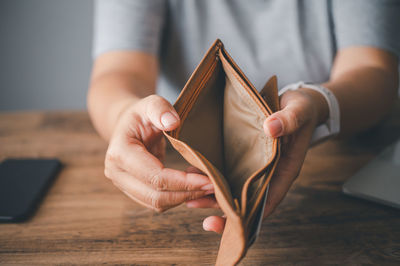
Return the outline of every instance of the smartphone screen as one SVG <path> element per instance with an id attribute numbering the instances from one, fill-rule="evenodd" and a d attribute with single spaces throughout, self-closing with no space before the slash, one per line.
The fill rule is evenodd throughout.
<path id="1" fill-rule="evenodd" d="M 47 190 L 61 168 L 61 163 L 56 159 L 6 159 L 0 165 L 0 222 L 18 222 L 26 220 L 33 214 Z"/>

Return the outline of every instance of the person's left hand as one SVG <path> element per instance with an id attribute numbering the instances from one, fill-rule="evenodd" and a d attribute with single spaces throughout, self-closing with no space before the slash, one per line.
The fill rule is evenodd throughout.
<path id="1" fill-rule="evenodd" d="M 282 110 L 278 111 L 267 118 L 264 124 L 264 130 L 267 135 L 273 137 L 282 137 L 282 143 L 281 156 L 275 172 L 270 182 L 270 186 L 264 213 L 264 218 L 271 214 L 284 197 L 292 184 L 297 177 L 300 171 L 307 151 L 309 147 L 311 138 L 314 130 L 318 123 L 326 114 L 326 103 L 322 95 L 309 89 L 301 89 L 294 91 L 288 91 L 280 97 L 280 103 Z M 204 230 L 222 233 L 225 225 L 225 218 L 218 216 L 210 216 L 205 219 L 203 223 Z M 214 196 L 207 196 L 199 199 L 186 201 L 187 208 L 219 208 Z M 196 170 L 192 168 L 192 171 L 196 172 Z"/>

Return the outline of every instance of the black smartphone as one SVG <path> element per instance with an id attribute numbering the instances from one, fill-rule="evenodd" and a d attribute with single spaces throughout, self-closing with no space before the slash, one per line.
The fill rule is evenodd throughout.
<path id="1" fill-rule="evenodd" d="M 20 222 L 25 220 L 32 216 L 52 182 L 55 178 L 61 168 L 61 164 L 59 160 L 55 159 L 8 159 L 0 163 L 0 222 Z"/>

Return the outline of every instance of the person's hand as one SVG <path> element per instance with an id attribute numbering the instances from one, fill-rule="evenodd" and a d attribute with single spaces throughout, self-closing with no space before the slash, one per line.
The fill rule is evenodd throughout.
<path id="1" fill-rule="evenodd" d="M 105 160 L 105 175 L 121 190 L 133 200 L 156 211 L 161 212 L 178 205 L 186 201 L 196 199 L 213 193 L 213 187 L 207 176 L 196 173 L 184 172 L 164 167 L 161 161 L 165 155 L 165 140 L 161 130 L 173 130 L 180 124 L 179 116 L 169 102 L 157 95 L 151 95 L 129 106 L 121 113 L 110 141 Z"/>
<path id="2" fill-rule="evenodd" d="M 294 91 L 288 91 L 281 96 L 280 103 L 282 110 L 275 113 L 268 117 L 264 124 L 264 130 L 266 134 L 272 137 L 282 137 L 282 145 L 281 156 L 276 171 L 271 179 L 269 191 L 265 208 L 264 217 L 270 215 L 282 200 L 299 173 L 303 163 L 314 130 L 319 120 L 321 120 L 321 113 L 326 112 L 326 103 L 319 93 L 308 89 L 302 89 Z M 203 228 L 208 231 L 214 231 L 218 233 L 222 233 L 225 225 L 225 217 L 211 216 L 205 219 L 203 223 Z M 188 201 L 186 205 L 191 208 L 218 208 L 218 205 L 213 196 L 209 195 L 200 199 Z"/>

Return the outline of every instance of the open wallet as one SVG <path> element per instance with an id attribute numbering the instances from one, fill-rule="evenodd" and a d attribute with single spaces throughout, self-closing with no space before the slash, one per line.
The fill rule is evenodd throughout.
<path id="1" fill-rule="evenodd" d="M 276 76 L 270 79 L 260 93 L 254 87 L 228 54 L 220 40 L 216 40 L 195 70 L 184 87 L 174 105 L 181 120 L 179 127 L 174 130 L 163 133 L 173 146 L 189 163 L 202 171 L 210 178 L 215 190 L 215 197 L 227 220 L 221 240 L 216 265 L 236 265 L 245 255 L 247 250 L 254 241 L 260 229 L 268 190 L 268 186 L 279 159 L 280 153 L 280 139 L 268 137 L 263 130 L 263 124 L 266 118 L 279 109 L 279 103 Z"/>

